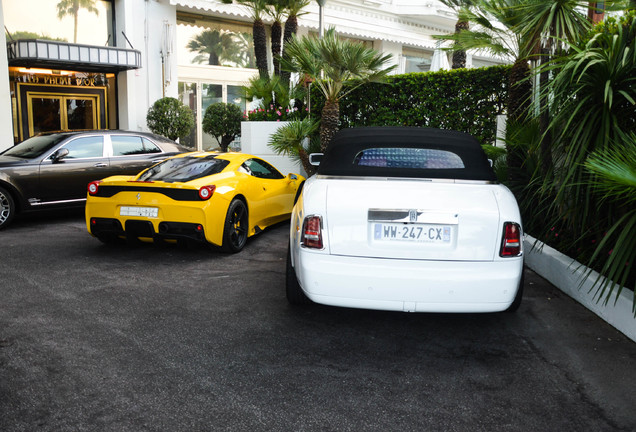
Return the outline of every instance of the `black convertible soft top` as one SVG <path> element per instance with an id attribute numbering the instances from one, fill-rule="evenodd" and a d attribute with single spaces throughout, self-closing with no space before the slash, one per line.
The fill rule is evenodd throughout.
<path id="1" fill-rule="evenodd" d="M 496 176 L 479 142 L 467 133 L 429 128 L 407 127 L 363 127 L 339 130 L 328 147 L 316 173 L 323 175 L 425 178 L 496 181 Z"/>

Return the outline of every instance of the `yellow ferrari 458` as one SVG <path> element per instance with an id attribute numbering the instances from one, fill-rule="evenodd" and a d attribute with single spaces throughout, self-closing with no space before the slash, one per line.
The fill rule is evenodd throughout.
<path id="1" fill-rule="evenodd" d="M 285 176 L 263 159 L 247 154 L 237 153 L 194 152 L 178 155 L 151 167 L 136 176 L 114 176 L 89 183 L 86 207 L 86 220 L 88 232 L 106 244 L 120 239 L 163 241 L 185 240 L 205 242 L 218 246 L 225 252 L 237 253 L 245 246 L 247 238 L 278 222 L 288 219 L 304 177 L 291 173 Z"/>

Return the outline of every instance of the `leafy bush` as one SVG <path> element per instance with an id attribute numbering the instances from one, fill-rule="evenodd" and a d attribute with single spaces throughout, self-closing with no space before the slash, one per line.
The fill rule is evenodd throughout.
<path id="1" fill-rule="evenodd" d="M 204 132 L 214 136 L 223 152 L 226 152 L 229 145 L 236 137 L 240 135 L 241 127 L 241 122 L 243 119 L 243 114 L 240 108 L 236 104 L 219 102 L 209 105 L 205 112 L 202 123 L 202 128 Z"/>
<path id="2" fill-rule="evenodd" d="M 484 144 L 494 143 L 496 132 L 496 115 L 505 113 L 507 98 L 508 76 L 511 66 L 494 66 L 489 68 L 469 69 L 461 69 L 428 73 L 412 73 L 388 77 L 386 84 L 371 83 L 361 86 L 340 101 L 340 119 L 341 127 L 396 125 L 430 127 L 456 130 L 470 133 Z M 317 92 L 312 92 L 311 115 L 319 112 L 322 103 Z"/>
<path id="3" fill-rule="evenodd" d="M 146 119 L 148 127 L 152 132 L 166 137 L 172 140 L 188 135 L 194 125 L 194 117 L 190 109 L 181 103 L 178 99 L 170 97 L 166 97 L 156 101 L 148 111 Z"/>
<path id="4" fill-rule="evenodd" d="M 315 167 L 309 163 L 309 154 L 313 153 L 320 152 L 320 141 L 317 133 L 319 124 L 306 117 L 305 119 L 292 121 L 286 125 L 279 127 L 277 131 L 270 137 L 268 144 L 276 153 L 286 155 L 301 162 L 306 173 L 310 176 L 315 173 Z"/>
<path id="5" fill-rule="evenodd" d="M 522 213 L 527 229 L 530 225 L 538 228 L 534 233 L 538 238 L 597 271 L 607 278 L 606 282 L 596 281 L 598 299 L 607 302 L 623 285 L 633 290 L 636 286 L 635 243 L 636 235 L 636 214 L 634 210 L 634 189 L 636 133 L 636 91 L 634 73 L 636 66 L 636 14 L 628 13 L 617 22 L 614 18 L 595 28 L 581 41 L 571 44 L 569 54 L 559 59 L 551 68 L 556 73 L 548 88 L 552 102 L 550 128 L 553 137 L 551 153 L 555 168 L 547 177 L 535 171 L 527 190 L 534 203 L 527 213 Z M 617 195 L 616 190 L 626 191 Z"/>

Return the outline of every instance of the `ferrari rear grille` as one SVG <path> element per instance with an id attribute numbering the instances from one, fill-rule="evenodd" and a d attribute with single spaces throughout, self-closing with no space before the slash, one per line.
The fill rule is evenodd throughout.
<path id="1" fill-rule="evenodd" d="M 168 188 L 156 187 L 134 186 L 116 186 L 100 185 L 97 194 L 94 196 L 109 198 L 121 192 L 146 192 L 159 193 L 177 201 L 203 201 L 199 195 L 199 191 L 195 189 L 186 189 Z"/>

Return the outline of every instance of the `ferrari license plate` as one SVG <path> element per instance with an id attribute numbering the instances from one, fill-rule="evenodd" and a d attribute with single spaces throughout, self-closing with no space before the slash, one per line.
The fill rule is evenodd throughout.
<path id="1" fill-rule="evenodd" d="M 120 209 L 120 216 L 134 216 L 154 218 L 158 216 L 158 208 L 154 207 L 143 207 L 122 206 Z"/>
<path id="2" fill-rule="evenodd" d="M 374 223 L 374 239 L 380 241 L 396 241 L 417 242 L 440 243 L 450 243 L 452 230 L 450 226 L 446 225 L 428 224 L 382 223 Z"/>

